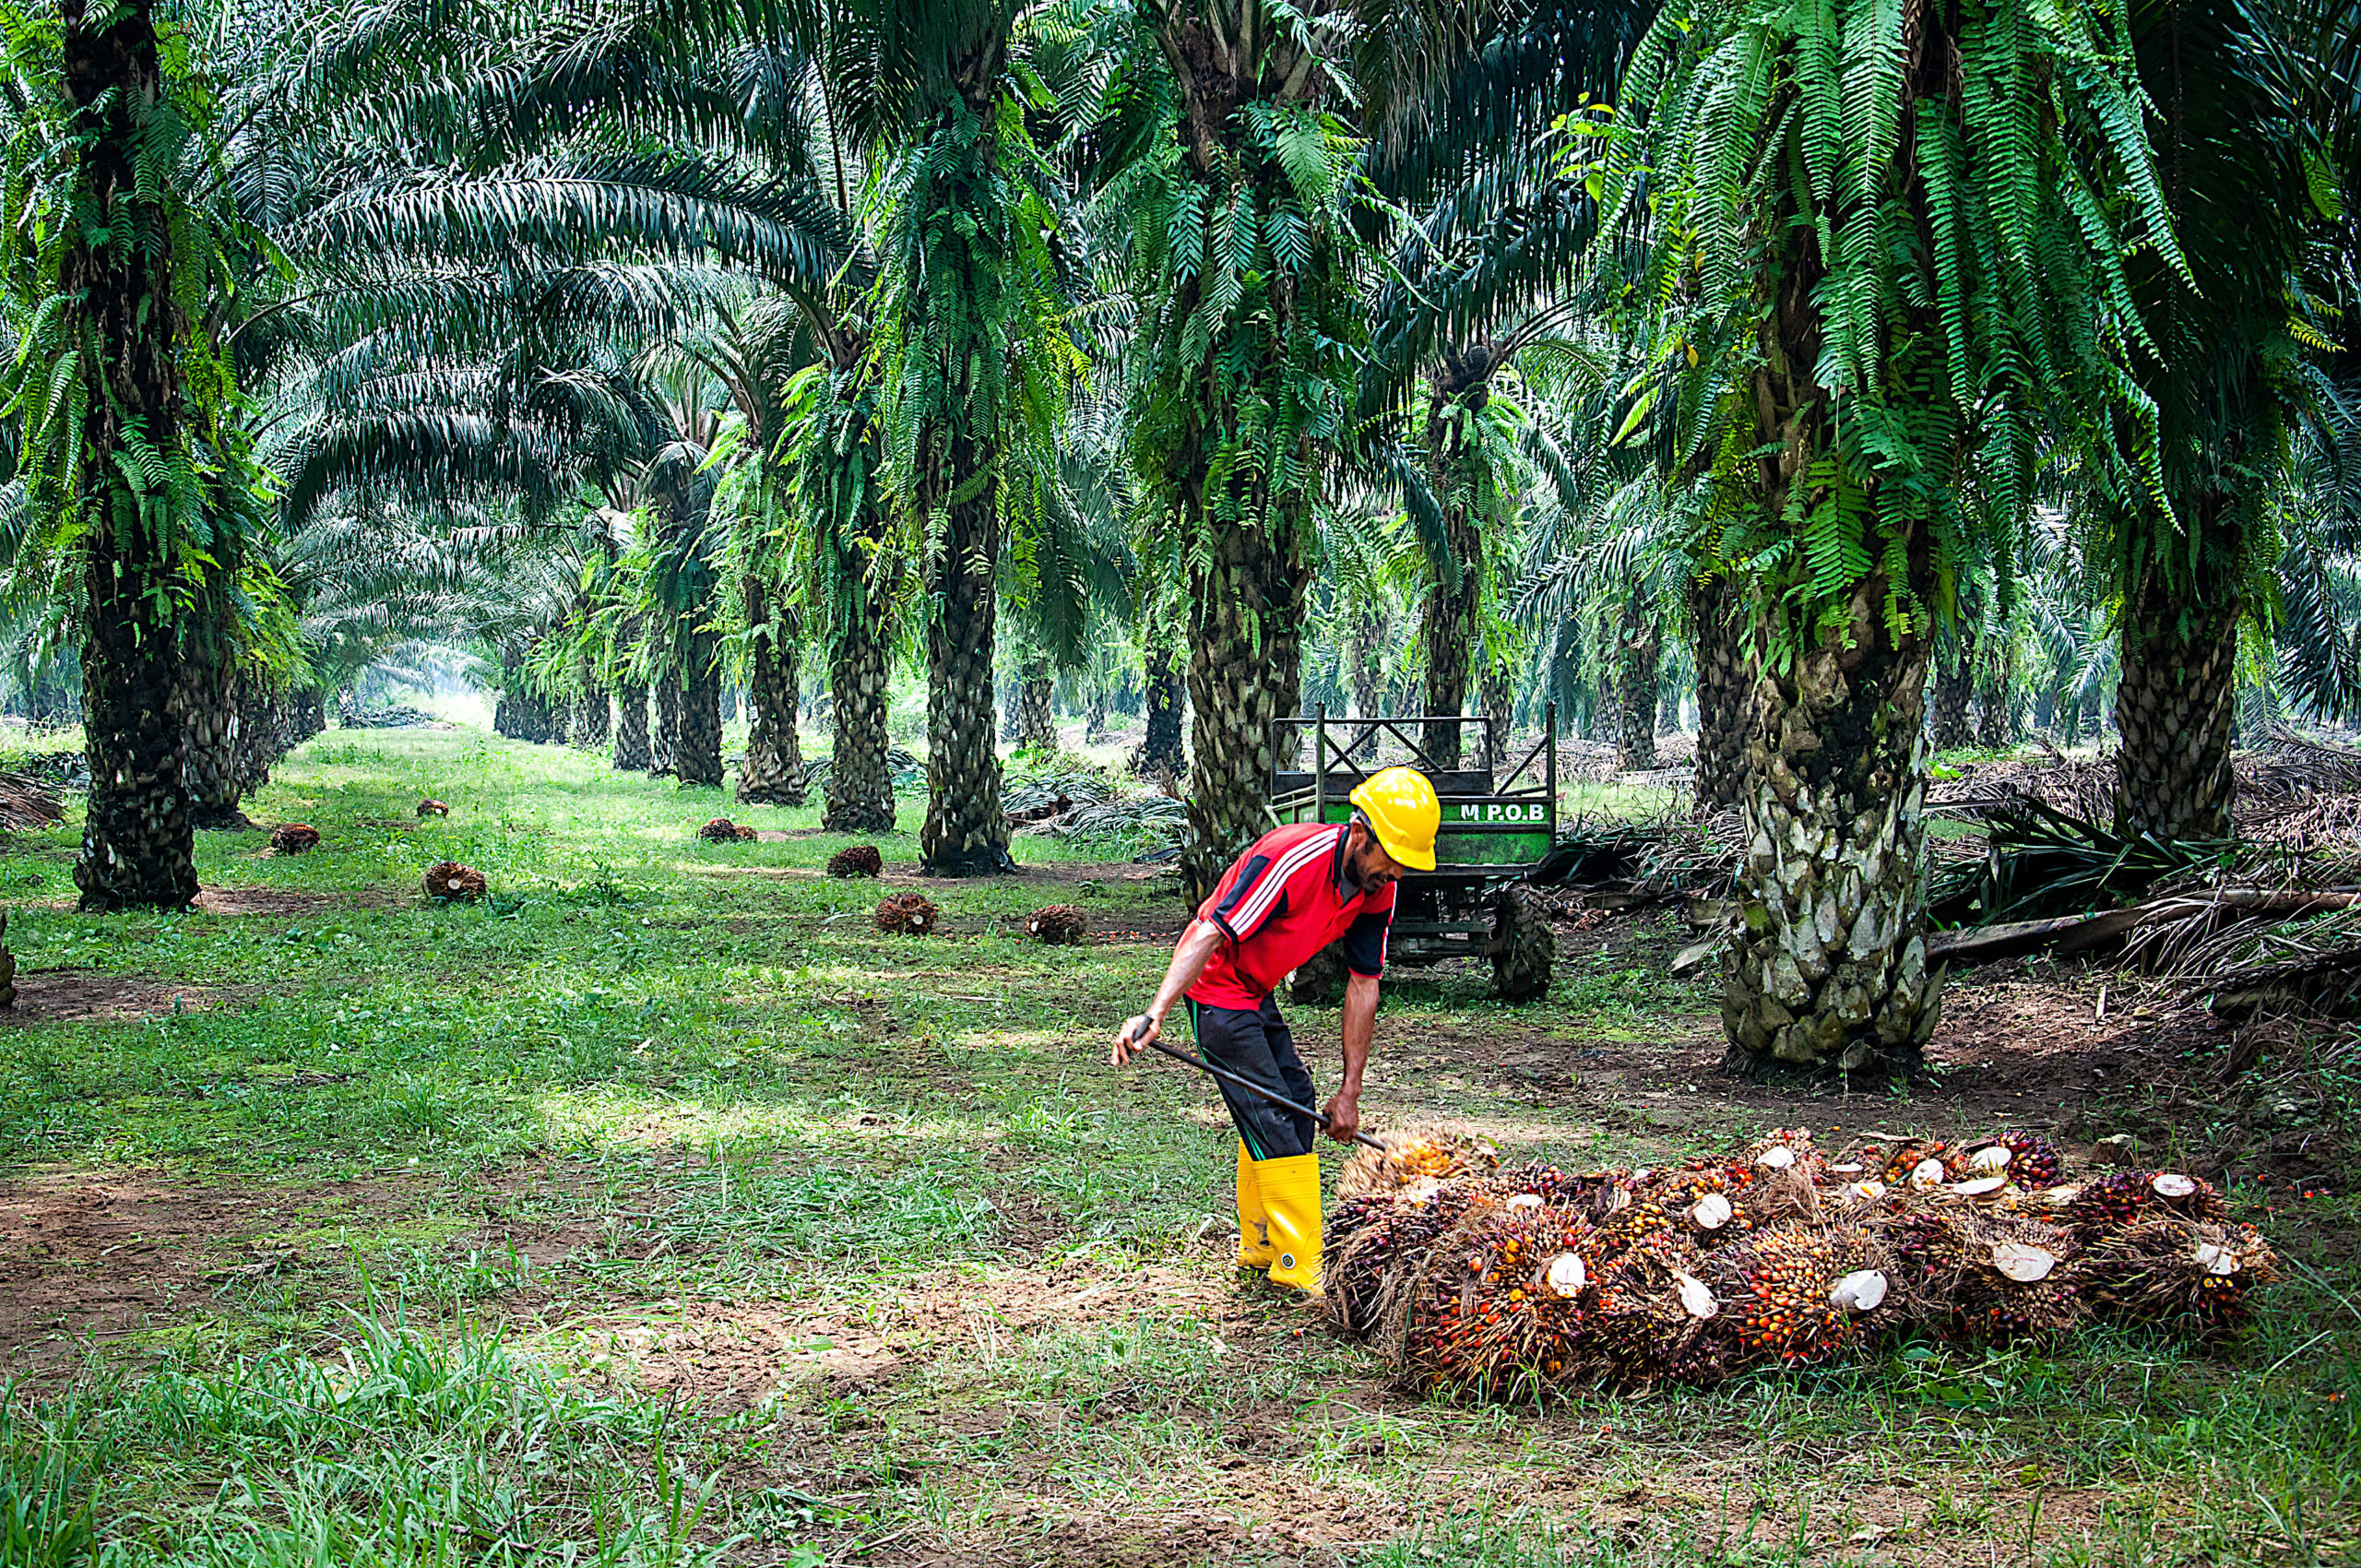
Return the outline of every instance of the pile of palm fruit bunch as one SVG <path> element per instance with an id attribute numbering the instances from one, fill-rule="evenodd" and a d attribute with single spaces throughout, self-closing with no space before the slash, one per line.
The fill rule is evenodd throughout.
<path id="1" fill-rule="evenodd" d="M 874 878 L 882 874 L 883 863 L 881 852 L 875 845 L 855 845 L 836 851 L 825 864 L 828 876 L 840 879 Z"/>
<path id="2" fill-rule="evenodd" d="M 887 896 L 877 907 L 874 919 L 878 931 L 892 933 L 922 934 L 936 928 L 938 918 L 937 907 L 921 894 L 908 892 Z"/>
<path id="3" fill-rule="evenodd" d="M 446 861 L 433 864 L 423 875 L 423 889 L 429 899 L 443 902 L 473 902 L 483 898 L 487 892 L 487 881 L 481 873 L 457 862 Z"/>
<path id="4" fill-rule="evenodd" d="M 1975 1344 L 2048 1343 L 2088 1322 L 2149 1325 L 2199 1341 L 2221 1341 L 2248 1322 L 2255 1289 L 2275 1278 L 2275 1255 L 2255 1228 L 2230 1221 L 2218 1191 L 2193 1176 L 2146 1170 L 2070 1180 L 2060 1150 L 2037 1134 L 2010 1129 L 1962 1141 L 1878 1137 L 1830 1157 L 1806 1131 L 1779 1129 L 1731 1155 L 1691 1158 L 1671 1168 L 1567 1170 L 1549 1165 L 1501 1166 L 1497 1153 L 1466 1138 L 1430 1130 L 1358 1153 L 1338 1179 L 1324 1274 L 1331 1314 L 1345 1331 L 1379 1345 L 1407 1388 L 1452 1398 L 1526 1402 L 1560 1393 L 1711 1384 L 1751 1370 L 1795 1370 L 1873 1352 L 1904 1337 Z"/>
<path id="5" fill-rule="evenodd" d="M 1086 916 L 1079 907 L 1068 904 L 1052 904 L 1039 908 L 1025 919 L 1024 931 L 1040 944 L 1050 945 L 1074 945 L 1081 943 L 1087 931 Z"/>

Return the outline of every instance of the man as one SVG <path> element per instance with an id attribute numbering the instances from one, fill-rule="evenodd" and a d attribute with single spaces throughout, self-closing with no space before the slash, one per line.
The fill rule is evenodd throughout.
<path id="1" fill-rule="evenodd" d="M 1409 767 L 1394 766 L 1372 775 L 1349 794 L 1355 812 L 1347 825 L 1298 824 L 1267 833 L 1231 866 L 1184 932 L 1148 1013 L 1127 1021 L 1115 1042 L 1110 1063 L 1118 1067 L 1159 1036 L 1165 1016 L 1185 993 L 1198 1046 L 1208 1060 L 1308 1107 L 1316 1093 L 1273 995 L 1279 982 L 1333 943 L 1341 943 L 1350 973 L 1342 1015 L 1343 1082 L 1325 1108 L 1330 1136 L 1348 1143 L 1359 1128 L 1358 1102 L 1370 1043 L 1397 878 L 1406 870 L 1432 871 L 1440 806 L 1430 779 Z M 1220 1086 L 1240 1136 L 1236 1182 L 1240 1223 L 1239 1266 L 1266 1270 L 1272 1281 L 1320 1296 L 1321 1198 L 1313 1122 L 1226 1083 Z"/>

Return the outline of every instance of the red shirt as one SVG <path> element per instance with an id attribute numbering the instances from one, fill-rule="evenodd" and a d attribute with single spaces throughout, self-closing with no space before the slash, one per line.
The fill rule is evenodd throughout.
<path id="1" fill-rule="evenodd" d="M 1347 964 L 1356 975 L 1381 975 L 1396 895 L 1393 885 L 1373 896 L 1341 885 L 1347 828 L 1344 825 L 1298 824 L 1277 828 L 1260 838 L 1229 870 L 1196 913 L 1216 925 L 1228 940 L 1219 944 L 1187 997 L 1202 1005 L 1247 1010 L 1258 1008 L 1288 973 L 1331 944 L 1344 940 Z"/>

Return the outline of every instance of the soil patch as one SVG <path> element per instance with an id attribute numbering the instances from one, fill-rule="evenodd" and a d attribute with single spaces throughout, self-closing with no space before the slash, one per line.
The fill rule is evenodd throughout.
<path id="1" fill-rule="evenodd" d="M 359 892 L 329 892 L 301 889 L 254 886 L 232 888 L 203 888 L 196 904 L 205 912 L 225 916 L 248 915 L 307 915 L 332 909 L 387 909 L 396 906 L 397 897 L 390 889 L 374 889 Z"/>
<path id="2" fill-rule="evenodd" d="M 15 981 L 18 994 L 14 1007 L 0 1011 L 0 1027 L 60 1023 L 97 1023 L 132 1021 L 185 1012 L 206 1011 L 239 1001 L 252 987 L 206 987 L 163 981 L 152 976 L 123 975 L 70 968 L 19 974 Z"/>
<path id="3" fill-rule="evenodd" d="M 218 1182 L 192 1187 L 146 1174 L 96 1175 L 85 1170 L 59 1169 L 0 1182 L 0 1375 L 60 1376 L 76 1370 L 81 1341 L 115 1339 L 183 1321 L 219 1289 L 301 1266 L 302 1259 L 290 1248 L 256 1248 L 247 1239 L 304 1227 L 297 1218 L 325 1206 L 348 1218 L 358 1208 L 378 1218 L 413 1206 L 421 1184 L 396 1181 L 351 1183 L 315 1189 L 271 1189 Z"/>

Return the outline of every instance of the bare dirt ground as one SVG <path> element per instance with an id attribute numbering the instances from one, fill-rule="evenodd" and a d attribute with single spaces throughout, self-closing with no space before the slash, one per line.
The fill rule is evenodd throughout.
<path id="1" fill-rule="evenodd" d="M 83 1023 L 123 1022 L 234 1004 L 248 988 L 196 986 L 136 976 L 70 968 L 18 974 L 15 982 L 18 993 L 14 1006 L 0 1011 L 0 1028 L 59 1022 Z"/>

